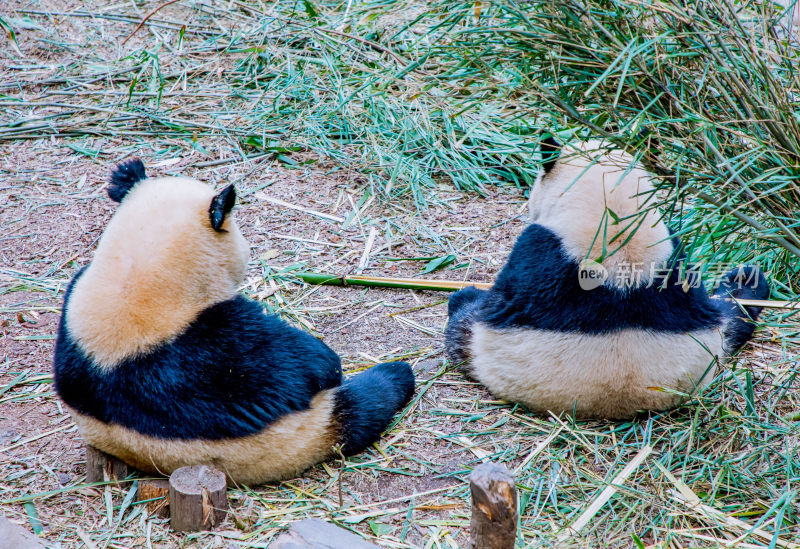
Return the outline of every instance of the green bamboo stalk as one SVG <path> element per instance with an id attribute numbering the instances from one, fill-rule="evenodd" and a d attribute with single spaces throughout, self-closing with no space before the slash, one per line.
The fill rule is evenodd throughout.
<path id="1" fill-rule="evenodd" d="M 343 275 L 339 276 L 327 273 L 300 272 L 296 275 L 309 284 L 344 286 L 359 286 L 393 288 L 439 291 L 456 291 L 471 286 L 486 290 L 491 287 L 491 283 L 474 282 L 464 281 L 466 282 L 443 280 L 373 277 L 349 275 Z"/>
<path id="2" fill-rule="evenodd" d="M 443 280 L 358 276 L 354 275 L 336 275 L 328 273 L 298 272 L 297 276 L 309 284 L 343 286 L 358 286 L 441 291 L 455 291 L 469 287 L 475 287 L 479 289 L 487 290 L 492 287 L 492 283 L 486 282 L 459 281 Z M 800 309 L 800 303 L 787 301 L 772 300 L 738 299 L 737 303 L 743 306 L 752 306 L 783 309 Z"/>

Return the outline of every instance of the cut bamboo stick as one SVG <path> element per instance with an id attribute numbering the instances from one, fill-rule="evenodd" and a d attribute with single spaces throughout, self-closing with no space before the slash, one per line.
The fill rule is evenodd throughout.
<path id="1" fill-rule="evenodd" d="M 491 283 L 471 282 L 463 282 L 443 280 L 376 277 L 353 275 L 337 275 L 325 273 L 299 272 L 296 276 L 311 284 L 319 284 L 343 286 L 362 286 L 425 290 L 442 291 L 456 291 L 471 286 L 483 289 L 491 289 Z"/>
<path id="2" fill-rule="evenodd" d="M 271 197 L 263 193 L 256 193 L 255 197 L 259 199 L 264 200 L 273 204 L 303 212 L 308 214 L 339 223 L 345 222 L 344 218 L 326 213 L 292 204 L 277 198 Z"/>
<path id="3" fill-rule="evenodd" d="M 580 533 L 583 528 L 587 525 L 600 510 L 613 496 L 627 479 L 642 463 L 649 455 L 652 451 L 652 447 L 648 445 L 644 446 L 602 492 L 571 526 L 563 530 L 558 536 L 559 541 L 563 541 Z"/>
<path id="4" fill-rule="evenodd" d="M 796 309 L 800 310 L 800 302 L 794 302 L 778 300 L 767 300 L 745 299 L 735 299 L 736 302 L 743 306 L 749 306 L 771 308 L 792 309 Z"/>
<path id="5" fill-rule="evenodd" d="M 318 284 L 342 286 L 362 286 L 421 290 L 440 291 L 455 291 L 470 287 L 486 290 L 492 288 L 492 283 L 488 282 L 460 281 L 412 278 L 375 277 L 356 275 L 337 275 L 326 273 L 298 272 L 297 276 L 309 284 Z M 739 299 L 735 301 L 743 306 L 750 306 L 781 309 L 793 309 L 800 310 L 800 302 L 795 302 L 776 300 Z"/>

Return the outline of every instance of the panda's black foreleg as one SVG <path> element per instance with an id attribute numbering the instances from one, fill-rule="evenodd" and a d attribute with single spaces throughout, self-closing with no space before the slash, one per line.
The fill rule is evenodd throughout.
<path id="1" fill-rule="evenodd" d="M 448 304 L 449 321 L 445 331 L 445 342 L 447 355 L 453 362 L 466 362 L 469 358 L 469 347 L 472 330 L 472 325 L 475 320 L 475 315 L 489 292 L 472 287 L 468 287 L 451 295 Z"/>
<path id="2" fill-rule="evenodd" d="M 754 299 L 762 300 L 769 298 L 770 290 L 766 278 L 757 266 L 746 265 L 734 269 L 726 273 L 722 278 L 714 292 L 714 297 L 721 298 Z M 738 351 L 751 337 L 755 328 L 753 321 L 757 320 L 762 308 L 753 306 L 744 307 L 745 314 L 740 306 L 730 300 L 720 301 L 719 306 L 727 317 L 727 321 L 724 328 L 724 350 L 727 355 L 731 355 Z"/>
<path id="3" fill-rule="evenodd" d="M 415 380 L 410 365 L 404 361 L 379 364 L 362 373 L 348 379 L 335 392 L 334 418 L 342 445 L 342 451 L 346 456 L 361 452 L 378 439 L 390 423 L 394 415 L 407 404 L 414 392 Z"/>

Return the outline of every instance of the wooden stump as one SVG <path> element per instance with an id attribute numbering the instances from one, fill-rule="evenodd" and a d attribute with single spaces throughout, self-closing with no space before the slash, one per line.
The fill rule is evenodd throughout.
<path id="1" fill-rule="evenodd" d="M 475 549 L 514 549 L 518 516 L 517 505 L 517 494 L 513 475 L 503 466 L 491 463 L 484 463 L 473 470 L 470 476 L 470 487 L 472 499 L 472 512 L 470 529 L 470 548 Z"/>
<path id="2" fill-rule="evenodd" d="M 172 528 L 176 531 L 190 531 L 209 530 L 224 520 L 228 508 L 226 479 L 223 473 L 205 465 L 195 465 L 180 468 L 173 472 L 169 480 L 169 495 L 170 521 Z"/>
<path id="3" fill-rule="evenodd" d="M 293 523 L 289 530 L 271 544 L 269 549 L 379 549 L 378 547 L 343 529 L 318 519 L 306 519 L 301 521 Z"/>
<path id="4" fill-rule="evenodd" d="M 90 445 L 86 445 L 86 479 L 88 483 L 102 482 L 106 480 L 116 481 L 123 480 L 135 472 L 135 469 L 122 461 Z"/>
<path id="5" fill-rule="evenodd" d="M 170 484 L 168 479 L 143 479 L 139 480 L 137 492 L 137 501 L 147 501 L 146 506 L 149 515 L 155 514 L 160 517 L 165 518 L 169 516 L 169 496 Z"/>

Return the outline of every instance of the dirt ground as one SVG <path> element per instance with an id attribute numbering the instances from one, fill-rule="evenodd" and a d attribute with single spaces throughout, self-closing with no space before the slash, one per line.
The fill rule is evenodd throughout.
<path id="1" fill-rule="evenodd" d="M 120 43 L 157 3 L 62 0 L 7 0 L 0 5 L 0 16 L 16 21 L 20 54 L 0 36 L 0 127 L 0 514 L 39 534 L 55 548 L 265 547 L 293 521 L 320 516 L 386 547 L 456 548 L 466 546 L 469 517 L 468 475 L 473 466 L 487 460 L 502 462 L 516 473 L 520 496 L 520 537 L 527 546 L 551 547 L 555 532 L 573 521 L 643 447 L 653 443 L 660 462 L 646 465 L 586 529 L 585 547 L 630 547 L 633 532 L 648 546 L 680 531 L 708 547 L 717 539 L 736 540 L 749 526 L 720 520 L 717 511 L 689 510 L 675 499 L 675 488 L 689 486 L 713 504 L 746 519 L 774 508 L 779 486 L 794 485 L 793 455 L 798 431 L 779 417 L 796 408 L 796 352 L 780 345 L 779 332 L 762 332 L 744 360 L 747 374 L 735 369 L 695 406 L 623 424 L 581 423 L 535 416 L 495 399 L 446 363 L 442 350 L 448 293 L 304 285 L 292 273 L 297 270 L 350 274 L 492 281 L 526 223 L 523 190 L 492 186 L 482 195 L 457 191 L 445 180 L 423 191 L 428 206 L 422 207 L 409 196 L 380 196 L 368 175 L 305 151 L 280 156 L 242 151 L 234 134 L 240 122 L 234 112 L 222 131 L 201 129 L 227 108 L 225 91 L 217 88 L 237 59 L 221 49 L 163 56 L 161 70 L 209 82 L 202 95 L 187 96 L 176 76 L 161 99 L 161 112 L 199 128 L 190 139 L 140 116 L 121 115 L 105 106 L 124 103 L 130 80 L 108 71 L 131 61 L 124 56 L 179 31 L 170 21 L 185 22 L 188 36 L 211 37 L 210 5 L 201 1 L 169 5 L 121 49 Z M 317 335 L 341 355 L 347 374 L 381 361 L 403 359 L 413 364 L 418 386 L 414 401 L 376 447 L 343 463 L 330 461 L 286 482 L 228 490 L 233 513 L 212 533 L 174 534 L 164 519 L 151 517 L 129 498 L 133 484 L 87 486 L 82 441 L 53 391 L 51 372 L 53 346 L 65 285 L 87 262 L 115 207 L 104 191 L 113 165 L 134 155 L 143 158 L 150 175 L 194 176 L 218 188 L 234 182 L 239 195 L 236 217 L 251 245 L 251 262 L 243 292 L 296 325 Z M 427 258 L 456 257 L 446 268 L 424 275 Z M 749 379 L 757 401 L 740 396 L 741 379 Z M 754 404 L 760 423 L 746 413 Z"/>
<path id="2" fill-rule="evenodd" d="M 446 320 L 446 293 L 347 287 L 310 287 L 268 276 L 301 262 L 307 270 L 343 274 L 360 272 L 378 276 L 419 276 L 425 261 L 397 261 L 393 259 L 456 255 L 458 268 L 435 272 L 425 276 L 462 280 L 492 280 L 523 226 L 524 197 L 515 189 L 492 189 L 486 198 L 458 193 L 449 188 L 437 189 L 435 202 L 418 215 L 411 200 L 368 200 L 354 209 L 366 192 L 357 175 L 321 169 L 288 170 L 272 160 L 201 171 L 183 167 L 193 159 L 176 157 L 181 161 L 165 170 L 150 167 L 150 174 L 185 173 L 220 187 L 234 180 L 242 191 L 269 185 L 261 190 L 241 198 L 236 215 L 253 251 L 245 293 L 268 304 L 298 325 L 319 335 L 342 356 L 346 373 L 380 361 L 402 358 L 412 361 L 421 391 L 415 408 L 388 436 L 403 452 L 384 458 L 374 449 L 354 461 L 368 463 L 383 462 L 379 468 L 347 467 L 342 484 L 346 504 L 362 508 L 393 500 L 402 505 L 416 494 L 431 493 L 437 504 L 426 507 L 426 496 L 416 496 L 417 506 L 405 541 L 412 543 L 430 535 L 424 524 L 456 511 L 465 517 L 468 510 L 461 499 L 443 503 L 436 493 L 464 489 L 465 466 L 475 459 L 470 442 L 448 440 L 462 434 L 461 416 L 473 414 L 477 399 L 491 400 L 487 393 L 458 374 L 445 371 L 441 336 Z M 92 162 L 60 149 L 57 142 L 31 146 L 28 142 L 2 146 L 0 201 L 5 229 L 0 240 L 2 263 L 2 356 L 0 386 L 22 381 L 0 397 L 0 439 L 9 450 L 4 453 L 3 471 L 12 482 L 1 497 L 8 498 L 59 490 L 78 484 L 85 473 L 82 443 L 69 417 L 62 412 L 49 380 L 53 346 L 64 286 L 75 272 L 90 261 L 93 248 L 115 206 L 104 194 L 111 163 Z M 85 536 L 102 526 L 105 504 L 96 489 L 83 488 L 36 503 L 36 510 L 50 540 L 65 540 L 82 528 Z M 150 534 L 154 547 L 173 547 L 164 524 L 154 518 Z M 318 482 L 338 478 L 335 464 L 313 468 L 307 475 Z M 347 224 L 269 202 L 267 198 L 279 199 L 297 207 L 347 219 Z M 398 516 L 379 505 L 391 528 L 401 530 L 407 507 Z M 5 509 L 14 519 L 25 520 L 25 508 L 15 505 Z M 365 262 L 365 246 L 372 226 L 378 231 Z M 113 546 L 136 546 L 136 540 L 114 541 Z M 248 521 L 248 508 L 237 510 L 239 520 Z M 335 489 L 325 495 L 335 502 L 338 495 Z M 459 528 L 449 534 L 463 542 Z M 484 422 L 476 419 L 473 429 L 480 430 Z M 286 484 L 306 484 L 302 478 Z"/>
<path id="3" fill-rule="evenodd" d="M 456 264 L 429 277 L 488 280 L 497 272 L 521 227 L 522 197 L 517 189 L 491 189 L 487 198 L 455 192 L 447 184 L 429 191 L 430 208 L 419 212 L 412 200 L 372 196 L 365 178 L 307 154 L 293 157 L 299 166 L 290 170 L 270 156 L 244 162 L 228 139 L 202 136 L 190 142 L 145 131 L 133 137 L 49 137 L 32 129 L 32 136 L 0 140 L 0 424 L 0 498 L 5 516 L 40 532 L 46 540 L 62 547 L 227 547 L 235 539 L 244 547 L 263 547 L 288 523 L 306 516 L 320 516 L 402 548 L 429 538 L 463 543 L 465 474 L 477 451 L 463 434 L 460 418 L 472 415 L 478 398 L 491 403 L 487 392 L 444 368 L 441 333 L 446 320 L 446 293 L 306 286 L 280 271 L 301 264 L 303 269 L 341 274 L 418 276 L 426 263 L 403 258 L 457 256 Z M 90 262 L 94 247 L 115 207 L 104 191 L 112 165 L 135 154 L 143 158 L 151 175 L 181 174 L 199 178 L 218 188 L 233 181 L 240 195 L 236 216 L 252 247 L 248 280 L 243 291 L 299 326 L 320 336 L 341 355 L 347 373 L 381 361 L 400 357 L 412 362 L 419 381 L 418 401 L 385 439 L 392 442 L 349 461 L 341 476 L 336 462 L 314 468 L 301 478 L 260 488 L 230 491 L 234 515 L 212 534 L 174 535 L 162 519 L 152 518 L 123 502 L 131 485 L 86 487 L 83 445 L 52 389 L 50 365 L 64 287 L 78 269 Z M 13 0 L 0 8 L 0 16 L 26 22 L 16 36 L 23 59 L 10 50 L 0 55 L 0 88 L 16 101 L 34 97 L 44 104 L 27 110 L 0 106 L 10 128 L 25 126 L 32 119 L 64 121 L 59 104 L 79 102 L 67 82 L 58 82 L 66 95 L 46 98 L 63 67 L 114 61 L 118 43 L 135 25 L 110 19 L 63 16 L 70 12 L 105 14 L 128 10 L 133 22 L 145 16 L 144 6 L 121 6 L 100 2 Z M 62 133 L 96 120 L 89 114 L 67 117 Z M 132 51 L 159 37 L 144 30 L 129 41 Z M 194 98 L 187 115 L 196 117 L 213 98 Z M 188 105 L 178 94 L 163 98 L 173 112 Z M 177 6 L 153 19 L 192 17 Z M 488 426 L 479 418 L 474 420 L 475 431 Z M 364 250 L 371 231 L 376 233 L 371 247 Z M 280 206 L 268 199 L 280 199 L 294 207 Z M 320 217 L 308 209 L 336 217 Z"/>

